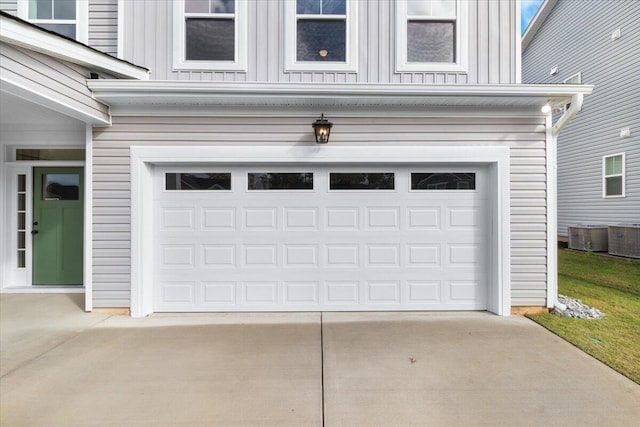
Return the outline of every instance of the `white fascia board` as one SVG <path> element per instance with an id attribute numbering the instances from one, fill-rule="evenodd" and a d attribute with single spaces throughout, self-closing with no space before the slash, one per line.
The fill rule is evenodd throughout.
<path id="1" fill-rule="evenodd" d="M 524 52 L 537 33 L 548 16 L 551 12 L 555 5 L 557 4 L 558 0 L 545 0 L 539 8 L 536 14 L 532 19 L 529 24 L 522 38 L 521 45 L 521 51 Z"/>
<path id="2" fill-rule="evenodd" d="M 103 113 L 97 110 L 81 109 L 75 107 L 65 102 L 62 97 L 54 97 L 45 95 L 35 87 L 28 87 L 19 82 L 14 81 L 9 77 L 4 76 L 0 71 L 0 91 L 5 92 L 50 109 L 92 125 L 105 126 L 110 126 L 112 123 L 109 111 L 109 106 Z"/>
<path id="3" fill-rule="evenodd" d="M 139 67 L 95 50 L 89 47 L 46 32 L 26 24 L 4 17 L 0 17 L 0 41 L 38 52 L 92 69 L 99 70 L 126 78 L 145 80 L 149 80 L 149 70 Z"/>
<path id="4" fill-rule="evenodd" d="M 358 107 L 412 105 L 440 107 L 453 107 L 470 106 L 488 109 L 527 107 L 532 112 L 548 103 L 555 106 L 567 104 L 575 94 L 589 95 L 594 86 L 586 85 L 426 85 L 402 84 L 335 84 L 313 83 L 248 83 L 185 81 L 130 81 L 101 79 L 88 81 L 88 85 L 97 98 L 114 107 L 123 106 L 144 106 L 151 108 L 161 105 L 178 104 L 183 107 L 194 105 L 256 106 L 283 107 L 299 104 L 312 104 L 334 106 L 352 104 Z"/>

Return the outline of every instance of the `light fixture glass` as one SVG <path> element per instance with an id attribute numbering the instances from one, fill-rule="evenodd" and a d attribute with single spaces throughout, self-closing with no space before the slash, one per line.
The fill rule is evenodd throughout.
<path id="1" fill-rule="evenodd" d="M 324 114 L 322 114 L 320 119 L 316 120 L 312 125 L 315 135 L 316 143 L 320 144 L 324 144 L 328 143 L 331 130 L 333 123 L 329 122 L 328 120 L 324 118 Z"/>
<path id="2" fill-rule="evenodd" d="M 552 109 L 551 108 L 550 104 L 546 103 L 541 109 L 541 112 L 545 114 L 546 114 L 550 113 Z"/>

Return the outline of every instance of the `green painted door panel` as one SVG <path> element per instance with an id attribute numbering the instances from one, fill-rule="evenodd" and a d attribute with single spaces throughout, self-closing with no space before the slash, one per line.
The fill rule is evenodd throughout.
<path id="1" fill-rule="evenodd" d="M 83 281 L 83 212 L 84 178 L 83 168 L 34 168 L 33 217 L 33 285 L 81 285 Z"/>

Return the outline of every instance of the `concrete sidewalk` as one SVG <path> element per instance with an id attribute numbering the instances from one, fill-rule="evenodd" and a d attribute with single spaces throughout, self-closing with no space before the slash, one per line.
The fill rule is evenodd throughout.
<path id="1" fill-rule="evenodd" d="M 530 425 L 635 425 L 640 417 L 640 387 L 522 316 L 503 318 L 485 313 L 339 313 L 158 315 L 143 319 L 82 312 L 76 300 L 81 296 L 47 295 L 1 295 L 1 329 L 2 377 L 0 381 L 0 426 L 288 426 L 325 426 Z M 56 322 L 48 313 L 58 313 Z"/>

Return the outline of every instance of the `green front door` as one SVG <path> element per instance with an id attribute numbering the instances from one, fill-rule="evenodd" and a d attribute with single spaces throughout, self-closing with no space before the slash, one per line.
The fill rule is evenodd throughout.
<path id="1" fill-rule="evenodd" d="M 52 167 L 48 168 L 34 168 L 33 217 L 32 235 L 33 239 L 33 285 L 83 285 L 83 273 L 83 168 L 73 167 Z"/>

